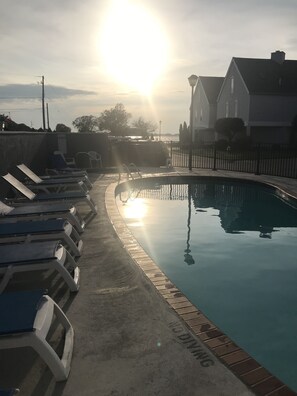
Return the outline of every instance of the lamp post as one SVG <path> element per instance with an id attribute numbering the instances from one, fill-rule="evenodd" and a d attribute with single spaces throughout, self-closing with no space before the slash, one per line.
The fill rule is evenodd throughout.
<path id="1" fill-rule="evenodd" d="M 189 181 L 188 188 L 188 213 L 187 228 L 188 230 L 187 235 L 186 248 L 184 251 L 184 262 L 188 264 L 188 265 L 192 265 L 195 264 L 195 261 L 193 257 L 190 253 L 191 253 L 190 245 L 191 225 L 191 207 L 192 187 Z"/>
<path id="2" fill-rule="evenodd" d="M 188 79 L 189 83 L 191 87 L 191 95 L 190 114 L 190 137 L 189 156 L 189 171 L 192 171 L 192 161 L 193 141 L 193 116 L 193 98 L 194 88 L 196 85 L 198 78 L 196 75 L 191 75 Z"/>

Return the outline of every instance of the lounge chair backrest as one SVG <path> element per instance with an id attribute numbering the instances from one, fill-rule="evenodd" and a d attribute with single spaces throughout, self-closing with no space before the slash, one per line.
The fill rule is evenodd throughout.
<path id="1" fill-rule="evenodd" d="M 26 197 L 31 200 L 33 200 L 36 195 L 34 192 L 33 192 L 22 183 L 9 173 L 5 174 L 7 175 L 2 176 L 3 179 L 7 181 L 10 185 Z"/>
<path id="2" fill-rule="evenodd" d="M 1 201 L 0 202 L 0 215 L 6 215 L 10 213 L 14 208 L 10 206 L 7 205 Z"/>
<path id="3" fill-rule="evenodd" d="M 24 164 L 20 164 L 16 167 L 22 172 L 31 180 L 36 183 L 41 183 L 42 181 L 42 179 Z"/>

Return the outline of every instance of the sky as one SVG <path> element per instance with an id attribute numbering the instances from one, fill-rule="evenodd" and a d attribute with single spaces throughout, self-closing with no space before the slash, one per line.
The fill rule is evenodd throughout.
<path id="1" fill-rule="evenodd" d="M 42 127 L 41 94 L 41 76 L 44 76 L 45 101 L 48 105 L 49 124 L 52 129 L 60 122 L 75 130 L 71 123 L 78 117 L 85 115 L 99 116 L 104 110 L 112 108 L 118 103 L 122 103 L 133 121 L 141 117 L 158 125 L 155 133 L 178 133 L 180 124 L 189 121 L 189 110 L 191 94 L 188 78 L 192 73 L 198 76 L 225 76 L 232 57 L 267 58 L 276 50 L 284 50 L 287 59 L 297 59 L 297 0 L 83 0 L 1 0 L 0 42 L 1 46 L 0 65 L 0 114 L 9 115 L 16 123 L 24 123 L 35 128 Z"/>

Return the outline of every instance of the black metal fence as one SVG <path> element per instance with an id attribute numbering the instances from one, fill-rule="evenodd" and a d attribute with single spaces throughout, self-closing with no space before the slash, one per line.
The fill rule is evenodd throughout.
<path id="1" fill-rule="evenodd" d="M 225 170 L 258 174 L 263 174 L 286 177 L 293 178 L 297 178 L 297 148 L 277 145 L 260 145 L 245 150 L 219 149 L 215 145 L 202 147 L 194 146 L 192 152 L 192 167 L 196 168 L 218 170 Z M 183 146 L 176 142 L 170 142 L 168 144 L 172 165 L 176 167 L 189 167 L 189 147 Z"/>

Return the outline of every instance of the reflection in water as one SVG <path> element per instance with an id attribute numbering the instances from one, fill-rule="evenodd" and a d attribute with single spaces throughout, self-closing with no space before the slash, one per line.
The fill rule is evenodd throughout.
<path id="1" fill-rule="evenodd" d="M 195 261 L 190 253 L 191 253 L 190 246 L 191 223 L 191 209 L 192 185 L 190 184 L 188 184 L 188 210 L 187 229 L 187 234 L 186 249 L 183 251 L 185 252 L 184 259 L 184 263 L 185 261 L 188 265 L 192 265 L 195 264 Z M 172 191 L 172 185 L 171 187 L 171 193 Z"/>
<path id="2" fill-rule="evenodd" d="M 136 199 L 140 193 L 141 191 L 141 189 L 139 189 L 129 188 L 129 189 L 121 191 L 120 192 L 118 195 L 118 197 L 123 204 L 127 203 L 128 201 L 132 201 Z"/>
<path id="3" fill-rule="evenodd" d="M 293 227 L 297 227 L 296 214 L 296 208 L 287 202 L 283 204 L 278 196 L 276 196 L 273 189 L 268 187 L 259 189 L 255 188 L 255 185 L 247 183 L 234 183 L 225 181 L 220 183 L 214 183 L 197 184 L 194 186 L 193 197 L 194 205 L 196 209 L 212 207 L 219 210 L 219 216 L 221 220 L 221 225 L 225 232 L 234 234 L 241 233 L 245 231 L 259 231 L 259 238 L 272 239 L 272 233 L 279 231 L 274 228 Z"/>
<path id="4" fill-rule="evenodd" d="M 140 220 L 146 215 L 147 211 L 147 206 L 144 199 L 138 199 L 138 200 L 125 203 L 124 212 L 124 214 L 125 218 L 130 219 Z"/>
<path id="5" fill-rule="evenodd" d="M 187 178 L 182 184 L 168 182 L 163 184 L 142 180 L 132 185 L 140 190 L 138 197 L 131 205 L 140 199 L 144 200 L 149 209 L 143 218 L 135 223 L 135 218 L 127 220 L 127 224 L 143 248 L 178 289 L 211 320 L 237 344 L 243 348 L 261 364 L 297 391 L 297 348 L 296 337 L 297 319 L 296 312 L 297 290 L 296 286 L 297 278 L 296 244 L 297 232 L 297 201 L 284 196 L 271 187 L 248 182 L 228 181 L 216 177 L 211 180 Z M 122 213 L 129 203 L 124 204 L 117 198 L 118 206 Z"/>
<path id="6" fill-rule="evenodd" d="M 273 233 L 278 232 L 277 228 L 290 227 L 297 227 L 296 214 L 296 205 L 282 200 L 281 196 L 276 196 L 274 187 L 265 186 L 258 187 L 255 183 L 247 182 L 235 182 L 217 179 L 215 182 L 208 180 L 203 180 L 195 181 L 185 184 L 174 184 L 170 183 L 161 185 L 159 183 L 146 181 L 146 187 L 141 180 L 137 185 L 138 189 L 138 196 L 144 198 L 166 200 L 192 200 L 195 210 L 197 214 L 205 212 L 210 208 L 217 209 L 220 220 L 221 226 L 226 233 L 235 234 L 243 234 L 248 231 L 257 231 L 260 238 L 271 239 Z"/>

